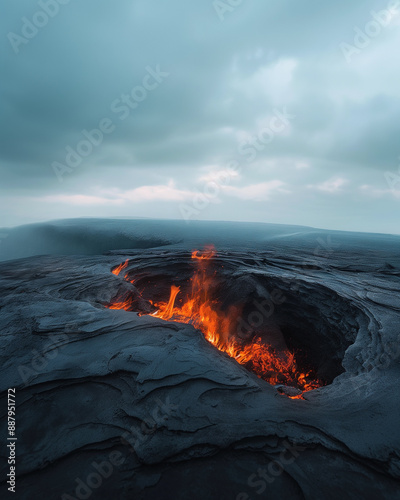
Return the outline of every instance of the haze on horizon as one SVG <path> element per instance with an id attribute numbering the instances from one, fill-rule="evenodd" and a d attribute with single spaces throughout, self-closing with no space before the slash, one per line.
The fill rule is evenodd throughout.
<path id="1" fill-rule="evenodd" d="M 363 1 L 326 3 L 281 1 L 262 4 L 250 0 L 239 2 L 205 0 L 194 2 L 139 0 L 68 2 L 22 0 L 17 3 L 7 0 L 0 23 L 4 47 L 0 57 L 3 69 L 0 98 L 2 121 L 0 159 L 1 181 L 1 227 L 53 219 L 81 217 L 136 217 L 267 222 L 343 230 L 399 234 L 400 182 L 399 174 L 400 100 L 398 53 L 400 38 L 400 2 Z"/>

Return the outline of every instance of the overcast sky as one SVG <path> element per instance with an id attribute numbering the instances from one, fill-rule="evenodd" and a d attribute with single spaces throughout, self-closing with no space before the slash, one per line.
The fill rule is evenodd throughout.
<path id="1" fill-rule="evenodd" d="M 400 129 L 400 4 L 387 13 L 389 2 L 362 0 L 323 2 L 316 0 L 228 0 L 224 3 L 207 0 L 66 0 L 60 1 L 4 0 L 0 24 L 3 41 L 1 54 L 0 105 L 2 123 L 0 157 L 1 179 L 1 227 L 51 219 L 87 216 L 121 216 L 255 221 L 307 225 L 331 229 L 400 233 Z"/>

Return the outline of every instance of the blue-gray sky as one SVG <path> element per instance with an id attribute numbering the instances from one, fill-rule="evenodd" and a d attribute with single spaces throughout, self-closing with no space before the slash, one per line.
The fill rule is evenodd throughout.
<path id="1" fill-rule="evenodd" d="M 362 0 L 327 2 L 314 1 L 208 0 L 118 0 L 57 0 L 4 0 L 0 23 L 3 46 L 1 53 L 0 105 L 2 122 L 0 157 L 1 181 L 1 227 L 58 218 L 88 216 L 105 217 L 126 216 L 253 221 L 308 225 L 317 227 L 361 231 L 400 233 L 400 68 L 398 61 L 400 34 L 400 2 Z M 89 144 L 84 132 L 101 127 L 103 138 L 93 133 Z"/>

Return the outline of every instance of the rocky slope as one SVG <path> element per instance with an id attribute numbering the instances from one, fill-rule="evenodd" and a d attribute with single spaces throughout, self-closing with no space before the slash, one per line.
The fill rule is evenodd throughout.
<path id="1" fill-rule="evenodd" d="M 400 260 L 393 251 L 352 248 L 344 242 L 326 253 L 280 241 L 266 248 L 217 245 L 221 297 L 229 304 L 242 299 L 250 304 L 279 290 L 285 300 L 275 305 L 268 324 L 280 329 L 287 344 L 306 353 L 308 362 L 326 379 L 327 386 L 305 393 L 304 399 L 290 399 L 210 344 L 194 326 L 104 307 L 116 297 L 126 294 L 136 298 L 135 309 L 144 311 L 149 304 L 140 294 L 140 287 L 110 272 L 117 265 L 129 258 L 128 275 L 159 284 L 159 290 L 187 277 L 190 245 L 175 243 L 172 247 L 116 251 L 96 256 L 39 256 L 0 263 L 1 381 L 1 436 L 6 436 L 6 395 L 8 387 L 16 387 L 17 415 L 17 499 L 49 498 L 160 499 L 218 499 L 291 498 L 295 499 L 400 498 L 400 327 Z"/>

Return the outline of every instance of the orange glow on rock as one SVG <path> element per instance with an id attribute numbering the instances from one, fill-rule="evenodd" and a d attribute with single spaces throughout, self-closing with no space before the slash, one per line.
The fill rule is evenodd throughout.
<path id="1" fill-rule="evenodd" d="M 114 302 L 106 306 L 110 309 L 117 310 L 131 310 L 133 303 L 131 296 L 124 301 Z"/>
<path id="2" fill-rule="evenodd" d="M 126 259 L 126 261 L 118 266 L 118 267 L 113 270 L 112 271 L 113 274 L 118 276 L 122 270 L 124 270 L 128 265 L 129 259 Z M 126 275 L 125 276 L 126 278 Z"/>

